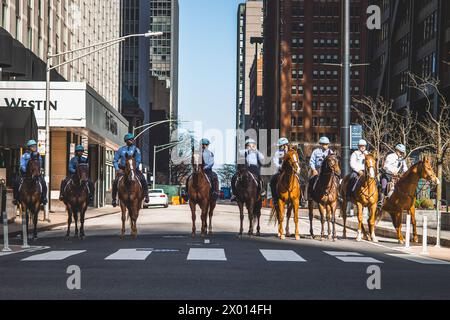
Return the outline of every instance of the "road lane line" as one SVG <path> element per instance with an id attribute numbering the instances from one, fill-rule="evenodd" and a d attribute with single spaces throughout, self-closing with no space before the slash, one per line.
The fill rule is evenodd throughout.
<path id="1" fill-rule="evenodd" d="M 119 250 L 112 254 L 106 257 L 104 260 L 138 260 L 142 261 L 147 259 L 147 258 L 152 252 L 152 250 L 148 249 L 149 250 L 135 249 L 119 249 Z"/>
<path id="2" fill-rule="evenodd" d="M 213 249 L 209 248 L 208 249 L 204 248 L 190 248 L 187 258 L 187 260 L 197 260 L 218 261 L 226 261 L 227 259 L 225 255 L 224 249 L 220 249 L 216 248 Z"/>
<path id="3" fill-rule="evenodd" d="M 420 256 L 407 253 L 399 254 L 401 253 L 386 253 L 387 255 L 407 260 L 422 264 L 444 265 L 450 265 L 450 262 L 427 257 Z"/>
<path id="4" fill-rule="evenodd" d="M 334 251 L 323 251 L 327 254 L 334 256 L 362 256 L 362 254 L 361 253 L 353 252 Z"/>
<path id="5" fill-rule="evenodd" d="M 276 250 L 260 249 L 261 254 L 262 254 L 267 261 L 276 261 L 297 262 L 306 262 L 306 260 L 302 258 L 302 257 L 292 250 Z"/>
<path id="6" fill-rule="evenodd" d="M 52 251 L 40 254 L 35 255 L 22 259 L 22 261 L 56 261 L 63 260 L 71 256 L 73 256 L 87 251 L 85 250 L 69 250 L 65 251 Z"/>
<path id="7" fill-rule="evenodd" d="M 364 256 L 360 253 L 356 252 L 350 252 L 330 251 L 325 251 L 323 252 L 334 257 L 340 260 L 341 261 L 348 263 L 383 263 L 383 262 L 373 258 Z"/>

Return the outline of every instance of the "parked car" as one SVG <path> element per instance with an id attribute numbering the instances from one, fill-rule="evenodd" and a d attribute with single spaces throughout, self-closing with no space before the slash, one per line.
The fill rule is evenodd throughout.
<path id="1" fill-rule="evenodd" d="M 164 206 L 164 208 L 168 208 L 169 201 L 168 196 L 165 194 L 163 189 L 150 189 L 149 192 L 149 202 L 144 202 L 143 207 L 147 208 L 151 206 Z"/>

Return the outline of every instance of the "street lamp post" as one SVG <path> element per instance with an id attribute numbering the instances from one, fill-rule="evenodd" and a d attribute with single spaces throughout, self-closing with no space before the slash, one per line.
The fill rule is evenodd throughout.
<path id="1" fill-rule="evenodd" d="M 161 151 L 172 148 L 180 144 L 184 143 L 184 141 L 175 141 L 177 142 L 172 142 L 167 144 L 159 145 L 158 146 L 154 145 L 153 150 L 154 148 L 153 159 L 153 174 L 152 189 L 155 189 L 156 181 L 156 154 Z"/>
<path id="2" fill-rule="evenodd" d="M 49 222 L 49 212 L 51 197 L 51 187 L 49 186 L 50 180 L 50 76 L 52 70 L 64 65 L 83 58 L 87 56 L 122 42 L 133 37 L 151 37 L 163 35 L 163 32 L 148 32 L 141 34 L 133 34 L 124 36 L 76 49 L 55 54 L 53 54 L 48 50 L 46 64 L 46 82 L 45 105 L 45 129 L 46 133 L 45 138 L 45 181 L 48 186 L 48 196 L 47 194 L 48 201 L 45 206 L 44 219 Z M 81 51 L 96 47 L 100 46 L 102 47 L 86 53 L 53 66 L 50 65 L 53 58 L 59 57 Z"/>

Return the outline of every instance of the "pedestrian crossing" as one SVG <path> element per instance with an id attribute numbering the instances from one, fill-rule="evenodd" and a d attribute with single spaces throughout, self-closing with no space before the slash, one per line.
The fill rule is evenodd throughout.
<path id="1" fill-rule="evenodd" d="M 187 252 L 185 250 L 171 249 L 135 248 L 119 249 L 113 252 L 103 254 L 94 251 L 96 259 L 107 261 L 148 261 L 151 255 L 170 254 L 175 255 L 183 260 L 187 262 L 201 261 L 205 262 L 218 261 L 222 262 L 239 261 L 240 256 L 235 254 L 232 249 L 216 248 L 195 248 L 189 248 Z M 280 263 L 284 262 L 301 263 L 310 263 L 319 260 L 322 264 L 328 257 L 337 262 L 367 264 L 383 264 L 382 258 L 383 254 L 378 254 L 377 258 L 371 257 L 359 252 L 341 251 L 319 251 L 321 255 L 314 254 L 314 258 L 305 258 L 305 255 L 302 256 L 300 250 L 258 249 L 253 249 L 245 255 L 257 262 L 261 262 Z M 13 255 L 21 256 L 20 261 L 27 262 L 66 261 L 72 261 L 93 251 L 83 250 L 52 250 L 42 253 L 24 252 L 22 251 L 9 253 L 8 255 L 0 256 L 0 262 L 4 259 L 9 258 Z M 450 265 L 450 262 L 412 254 L 402 253 L 384 253 L 386 257 L 401 259 L 406 261 L 420 264 L 435 265 Z M 26 254 L 30 256 L 22 258 Z"/>

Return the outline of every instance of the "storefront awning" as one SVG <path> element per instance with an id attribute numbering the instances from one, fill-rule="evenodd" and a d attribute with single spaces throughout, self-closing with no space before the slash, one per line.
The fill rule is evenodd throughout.
<path id="1" fill-rule="evenodd" d="M 0 147 L 7 147 L 12 148 L 23 147 L 26 142 L 30 139 L 33 139 L 37 140 L 38 133 L 38 129 L 36 120 L 33 109 L 29 108 L 10 108 L 0 107 Z"/>

